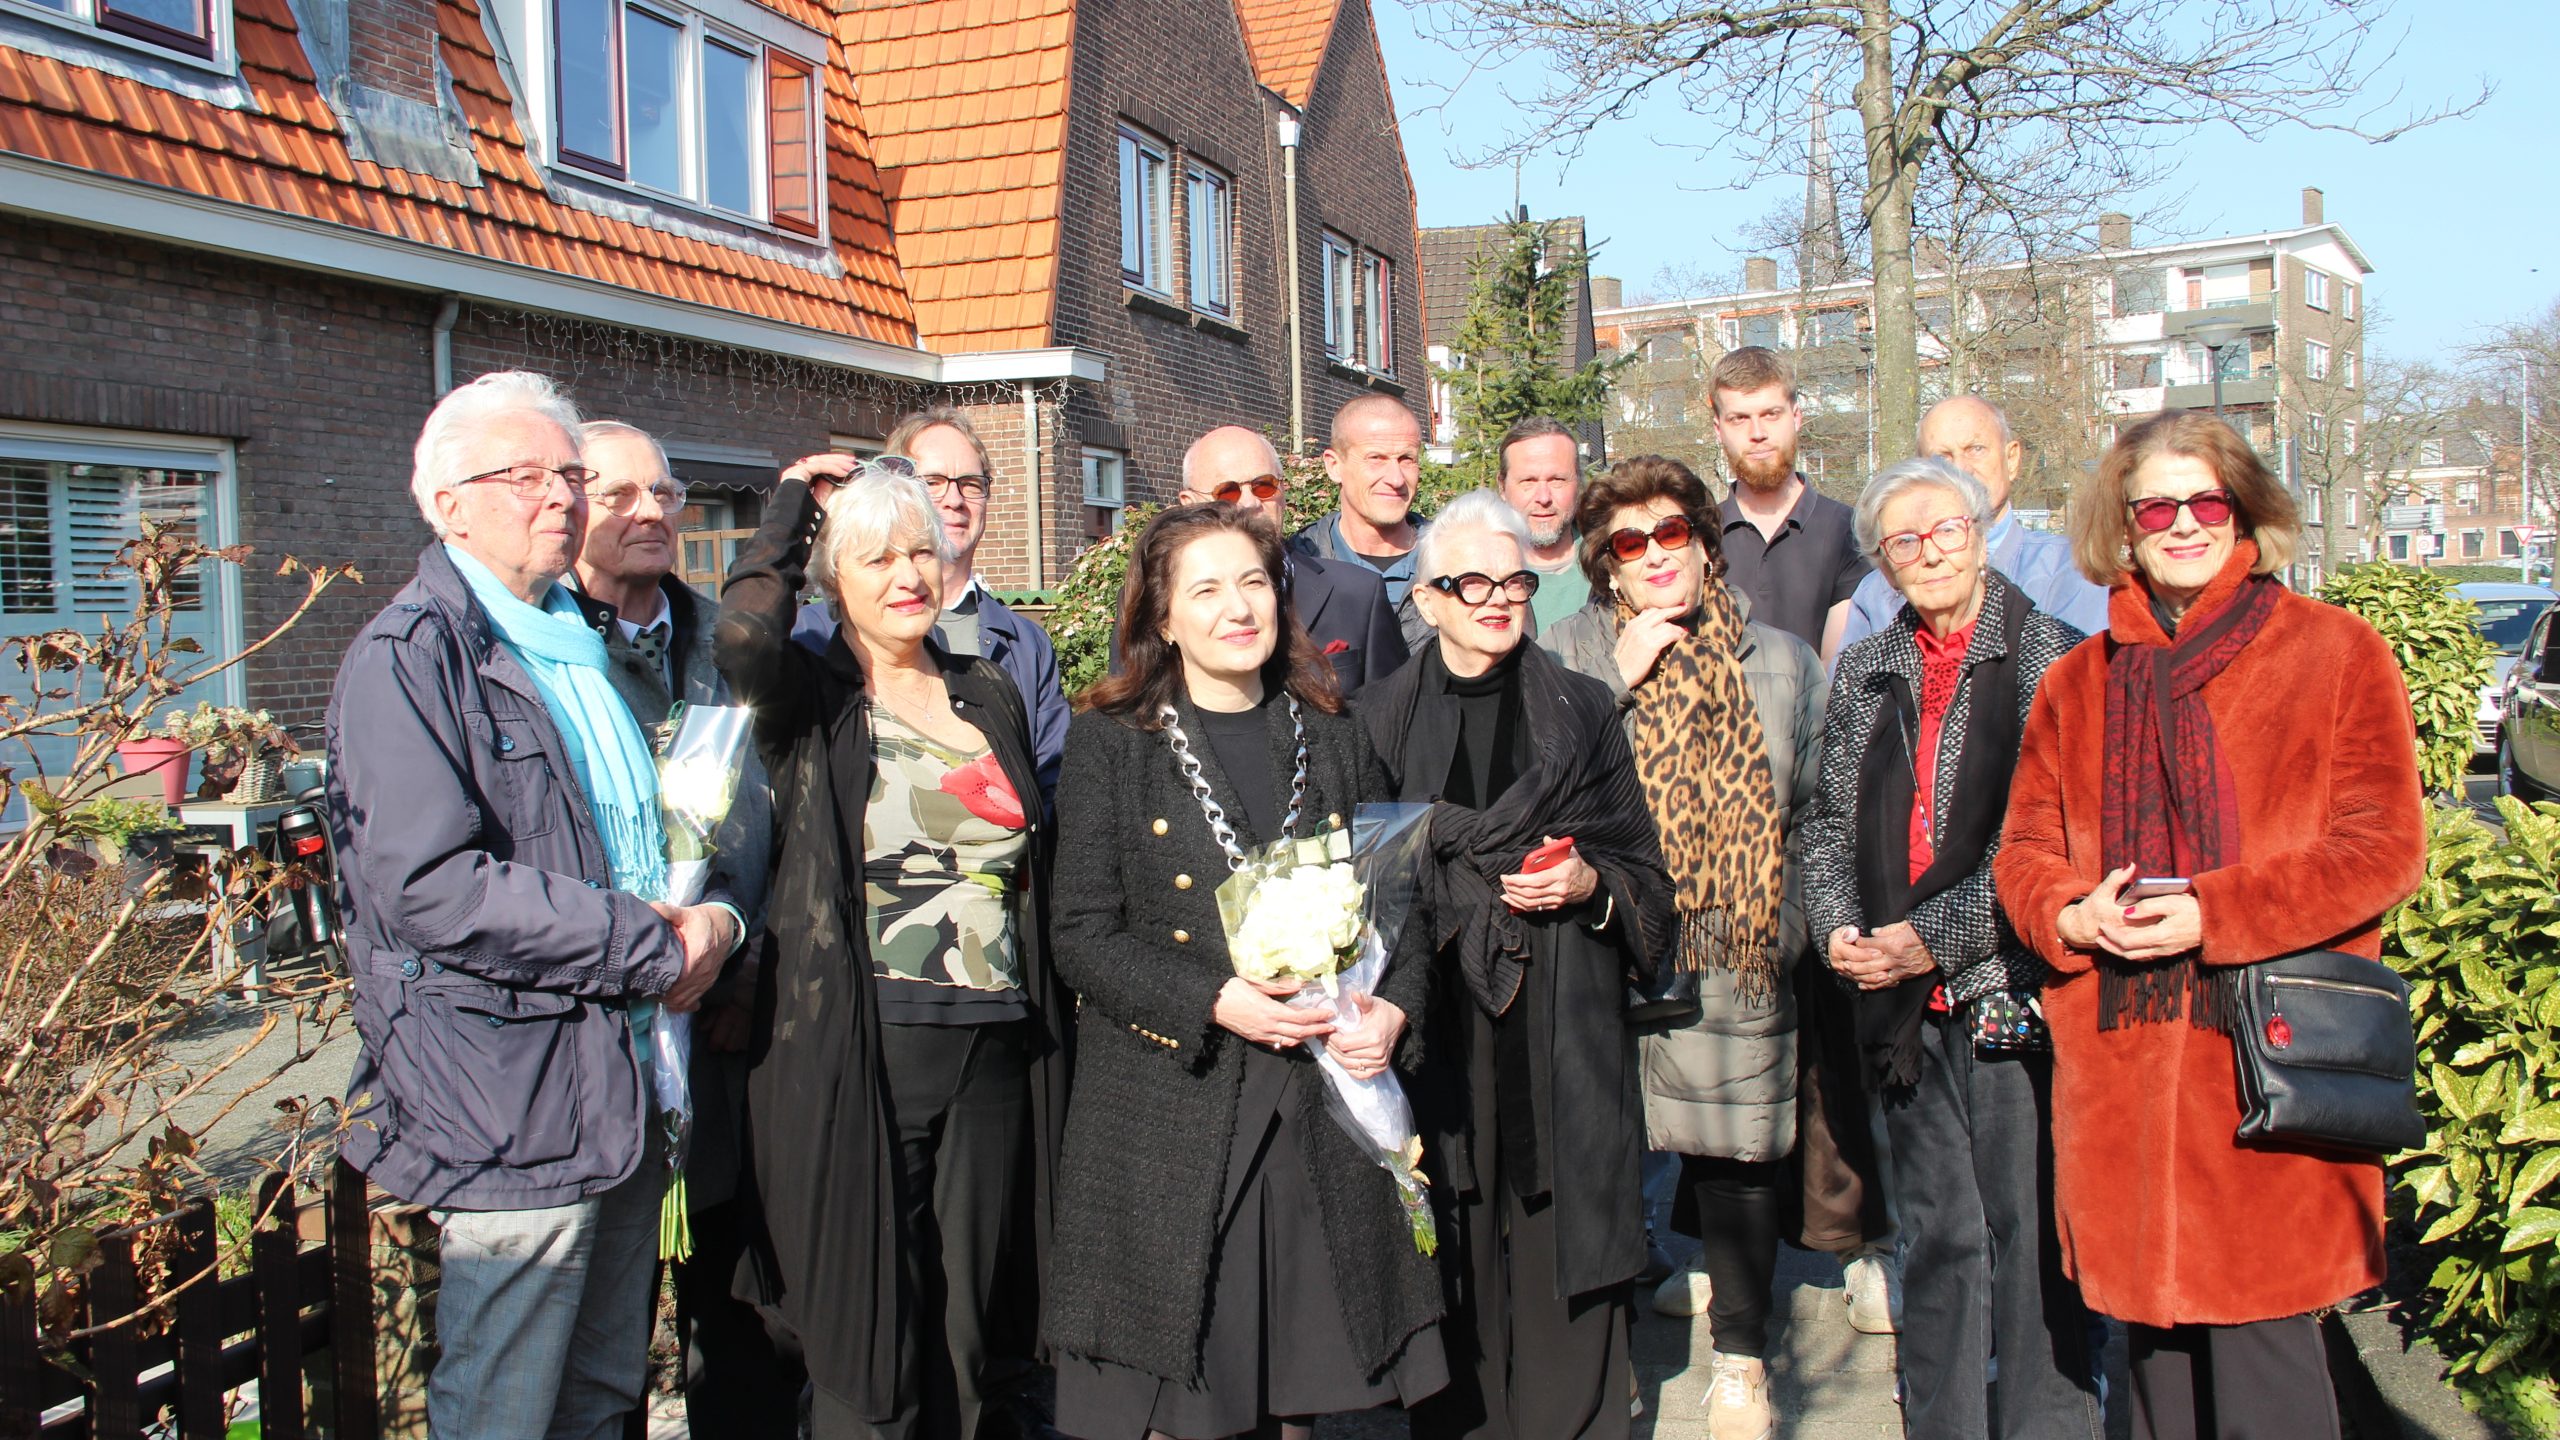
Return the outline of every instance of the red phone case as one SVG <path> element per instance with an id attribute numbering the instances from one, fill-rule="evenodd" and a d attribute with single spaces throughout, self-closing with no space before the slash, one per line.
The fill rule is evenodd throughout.
<path id="1" fill-rule="evenodd" d="M 1536 873 L 1559 863 L 1572 849 L 1574 842 L 1570 836 L 1559 838 L 1530 852 L 1523 862 L 1522 873 Z"/>

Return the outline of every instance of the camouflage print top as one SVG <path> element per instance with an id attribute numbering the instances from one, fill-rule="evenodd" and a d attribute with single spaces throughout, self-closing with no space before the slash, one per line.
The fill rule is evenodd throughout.
<path id="1" fill-rule="evenodd" d="M 882 1018 L 897 1023 L 983 1023 L 1023 1014 L 1015 924 L 1016 872 L 1030 854 L 1025 812 L 991 748 L 965 753 L 924 735 L 881 705 L 870 707 L 875 763 L 865 816 L 864 910 L 875 977 L 882 982 Z"/>

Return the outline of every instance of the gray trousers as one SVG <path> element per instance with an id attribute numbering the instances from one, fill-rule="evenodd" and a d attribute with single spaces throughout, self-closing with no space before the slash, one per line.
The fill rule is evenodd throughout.
<path id="1" fill-rule="evenodd" d="M 648 1145 L 635 1175 L 607 1192 L 572 1205 L 517 1211 L 439 1211 L 441 1266 L 436 1318 L 440 1355 L 427 1386 L 432 1440 L 618 1440 L 625 1415 L 643 1402 L 655 1298 L 651 1295 L 666 1167 L 653 1122 Z"/>
<path id="2" fill-rule="evenodd" d="M 2061 1272 L 2053 1225 L 2049 1128 L 2050 1056 L 2036 1053 L 1981 1058 L 1960 1018 L 1934 1014 L 1924 1017 L 1920 1077 L 1910 1092 L 1888 1094 L 1884 1109 L 1896 1166 L 1896 1202 L 1903 1234 L 1904 1312 L 1900 1334 L 1905 1434 L 1913 1440 L 2037 1440 L 2100 1436 L 2102 1421 L 2088 1360 L 2086 1315 L 2076 1288 Z M 1987 1380 L 1996 1353 L 1997 1382 Z"/>

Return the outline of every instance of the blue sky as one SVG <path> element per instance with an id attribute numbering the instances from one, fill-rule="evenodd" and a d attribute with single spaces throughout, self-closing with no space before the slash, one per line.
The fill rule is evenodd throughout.
<path id="1" fill-rule="evenodd" d="M 2292 128 L 2253 143 L 2221 127 L 2194 131 L 2179 157 L 2175 188 L 2186 192 L 2175 233 L 2137 229 L 2140 243 L 2293 227 L 2303 185 L 2325 190 L 2328 219 L 2347 228 L 2376 268 L 2370 297 L 2383 322 L 2368 344 L 2377 353 L 2412 357 L 2466 344 L 2488 327 L 2538 314 L 2560 297 L 2560 136 L 2550 102 L 2554 62 L 2560 62 L 2560 4 L 2550 0 L 2418 0 L 2400 7 L 2406 34 L 2375 88 L 2399 85 L 2411 98 L 2467 95 L 2485 78 L 2497 91 L 2481 111 L 2380 145 Z M 1520 169 L 1517 195 L 1536 217 L 1581 213 L 1602 246 L 1596 270 L 1625 278 L 1632 296 L 1668 265 L 1712 272 L 1737 271 L 1746 247 L 1739 230 L 1778 206 L 1801 204 L 1801 175 L 1759 176 L 1663 140 L 1694 123 L 1667 101 L 1605 130 L 1571 163 L 1543 156 Z M 1376 0 L 1378 24 L 1425 226 L 1486 222 L 1512 205 L 1515 180 L 1511 169 L 1462 169 L 1458 153 L 1504 131 L 1511 117 L 1491 74 L 1466 77 L 1466 63 L 1417 31 L 1408 0 Z M 1854 116 L 1833 116 L 1834 149 L 1855 153 Z"/>

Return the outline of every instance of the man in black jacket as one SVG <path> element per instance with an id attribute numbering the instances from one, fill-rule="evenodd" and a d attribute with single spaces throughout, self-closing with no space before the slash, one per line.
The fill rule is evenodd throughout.
<path id="1" fill-rule="evenodd" d="M 1292 605 L 1297 617 L 1334 668 L 1343 693 L 1350 694 L 1402 667 L 1409 654 L 1392 608 L 1387 605 L 1385 582 L 1365 568 L 1294 551 L 1289 554 Z M 1276 449 L 1264 435 L 1241 426 L 1227 425 L 1211 430 L 1193 443 L 1183 458 L 1180 503 L 1223 501 L 1283 524 L 1285 479 Z"/>

